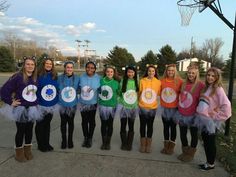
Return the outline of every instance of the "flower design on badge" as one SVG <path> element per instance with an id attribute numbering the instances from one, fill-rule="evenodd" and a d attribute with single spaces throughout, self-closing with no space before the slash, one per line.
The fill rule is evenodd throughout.
<path id="1" fill-rule="evenodd" d="M 136 102 L 137 98 L 137 92 L 136 94 L 135 90 L 129 90 L 125 92 L 123 96 L 124 97 L 124 101 L 128 104 L 134 104 Z"/>

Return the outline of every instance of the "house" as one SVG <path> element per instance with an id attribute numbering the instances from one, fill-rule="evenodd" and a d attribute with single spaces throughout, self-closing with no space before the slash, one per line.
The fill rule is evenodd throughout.
<path id="1" fill-rule="evenodd" d="M 199 62 L 199 59 L 197 58 L 191 58 L 187 59 L 188 58 L 181 60 L 177 61 L 177 67 L 178 71 L 187 71 L 187 68 L 191 62 Z M 201 60 L 202 64 L 202 66 L 204 69 L 204 71 L 208 71 L 206 70 L 211 67 L 211 63 L 203 60 Z"/>

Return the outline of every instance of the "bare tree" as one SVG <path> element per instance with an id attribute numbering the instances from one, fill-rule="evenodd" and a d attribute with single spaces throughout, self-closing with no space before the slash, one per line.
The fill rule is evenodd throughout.
<path id="1" fill-rule="evenodd" d="M 0 0 L 0 12 L 4 12 L 5 11 L 9 8 L 10 4 L 8 4 L 6 0 L 2 0 L 1 2 Z"/>

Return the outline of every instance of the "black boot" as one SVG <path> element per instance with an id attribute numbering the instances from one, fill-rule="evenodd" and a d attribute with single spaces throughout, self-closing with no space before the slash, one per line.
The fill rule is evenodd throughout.
<path id="1" fill-rule="evenodd" d="M 73 131 L 69 130 L 68 137 L 68 148 L 70 148 L 70 149 L 74 147 L 73 140 Z"/>
<path id="2" fill-rule="evenodd" d="M 62 141 L 61 145 L 61 149 L 66 149 L 67 145 L 67 140 L 66 129 L 66 125 L 65 127 L 61 127 Z"/>
<path id="3" fill-rule="evenodd" d="M 102 141 L 101 150 L 105 150 L 107 138 L 106 136 L 102 136 Z"/>
<path id="4" fill-rule="evenodd" d="M 111 140 L 111 137 L 107 137 L 105 145 L 105 149 L 108 150 L 112 149 L 111 148 L 110 144 Z"/>
<path id="5" fill-rule="evenodd" d="M 41 121 L 36 123 L 35 130 L 36 138 L 38 146 L 38 150 L 40 150 L 42 152 L 46 152 L 47 150 L 47 149 L 44 142 L 44 135 L 45 133 L 43 129 L 43 120 Z"/>
<path id="6" fill-rule="evenodd" d="M 128 151 L 132 150 L 133 139 L 134 137 L 134 132 L 129 131 L 128 133 L 127 144 L 127 149 Z"/>
<path id="7" fill-rule="evenodd" d="M 45 124 L 44 122 L 45 131 L 44 129 L 45 133 L 44 136 L 45 134 L 44 140 L 45 140 L 44 142 L 47 150 L 50 151 L 54 150 L 54 148 L 50 145 L 49 140 L 50 142 L 50 123 L 52 119 L 53 114 L 52 116 L 52 114 L 47 114 L 45 117 Z"/>
<path id="8" fill-rule="evenodd" d="M 87 147 L 88 141 L 88 137 L 84 137 L 84 141 L 83 142 L 82 147 Z"/>
<path id="9" fill-rule="evenodd" d="M 127 135 L 126 131 L 124 132 L 120 132 L 121 141 L 122 145 L 121 143 L 121 148 L 122 150 L 126 150 L 127 148 Z"/>
<path id="10" fill-rule="evenodd" d="M 92 138 L 88 138 L 87 144 L 86 147 L 89 148 L 92 146 Z"/>

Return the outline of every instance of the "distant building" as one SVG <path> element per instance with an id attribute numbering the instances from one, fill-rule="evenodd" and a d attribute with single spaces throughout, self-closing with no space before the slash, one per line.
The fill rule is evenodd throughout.
<path id="1" fill-rule="evenodd" d="M 187 68 L 191 62 L 197 62 L 200 60 L 197 58 L 191 58 L 189 59 L 185 59 L 177 61 L 177 67 L 178 71 L 187 71 Z M 200 61 L 204 64 L 203 65 L 204 71 L 208 71 L 206 70 L 211 67 L 211 63 L 203 60 Z"/>

